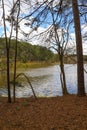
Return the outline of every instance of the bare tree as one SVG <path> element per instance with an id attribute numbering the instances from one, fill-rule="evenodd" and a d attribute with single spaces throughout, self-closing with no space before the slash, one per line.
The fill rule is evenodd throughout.
<path id="1" fill-rule="evenodd" d="M 48 13 L 49 13 L 51 21 L 51 24 L 47 30 L 39 35 L 39 40 L 41 36 L 41 42 L 44 41 L 44 43 L 49 44 L 48 46 L 51 48 L 52 48 L 57 51 L 58 55 L 59 55 L 60 67 L 60 77 L 61 81 L 62 91 L 64 95 L 67 94 L 68 94 L 67 88 L 66 85 L 66 80 L 64 68 L 64 59 L 63 59 L 65 54 L 67 43 L 68 45 L 69 31 L 68 33 L 69 29 L 69 25 L 68 24 L 67 30 L 63 28 L 62 30 L 61 25 L 62 23 L 62 27 L 65 21 L 64 20 L 65 17 L 62 17 L 62 11 L 61 13 L 62 6 L 61 8 L 62 4 L 62 1 L 58 3 L 57 7 L 58 6 L 57 8 L 56 8 L 53 2 L 52 0 L 51 3 L 48 5 L 46 5 Z M 44 16 L 46 20 L 47 17 L 47 13 L 45 10 L 45 14 Z M 67 16 L 70 15 L 69 13 Z M 37 19 L 39 19 L 38 17 Z M 38 16 L 39 18 L 39 15 Z"/>
<path id="2" fill-rule="evenodd" d="M 71 18 L 70 17 L 72 13 L 71 6 L 71 0 L 58 0 L 60 1 L 53 0 L 47 1 L 49 0 L 41 1 L 37 0 L 33 1 L 28 1 L 24 0 L 22 1 L 18 0 L 15 2 L 13 1 L 13 5 L 11 9 L 10 8 L 10 13 L 7 19 L 5 17 L 5 11 L 4 4 L 4 0 L 2 0 L 3 10 L 3 18 L 5 37 L 6 41 L 7 59 L 7 76 L 8 92 L 9 102 L 11 102 L 10 86 L 10 79 L 9 74 L 10 76 L 9 65 L 9 54 L 10 44 L 12 36 L 12 32 L 14 28 L 15 29 L 16 39 L 15 49 L 14 66 L 14 93 L 13 91 L 14 100 L 15 102 L 15 91 L 16 73 L 16 65 L 17 53 L 18 35 L 19 30 L 26 38 L 26 39 L 31 37 L 30 36 L 33 31 L 37 31 L 39 26 L 44 25 L 48 25 L 49 27 L 44 32 L 39 35 L 39 39 L 40 39 L 40 35 L 43 40 L 43 41 L 52 43 L 51 46 L 53 43 L 53 47 L 58 53 L 60 62 L 61 76 L 61 82 L 64 94 L 67 94 L 67 90 L 66 83 L 64 68 L 63 58 L 65 54 L 66 46 L 68 44 L 69 28 L 65 29 L 66 24 L 68 28 L 68 23 L 69 23 L 73 22 Z M 77 72 L 78 78 L 78 95 L 82 95 L 85 93 L 84 84 L 83 62 L 82 41 L 81 34 L 79 15 L 79 12 L 77 6 L 77 1 L 73 0 L 72 0 L 74 19 L 76 36 L 77 54 L 77 64 L 78 68 Z M 6 32 L 6 21 L 7 20 L 11 23 L 11 27 L 9 40 L 8 40 Z M 24 24 L 26 27 L 27 28 L 31 28 L 31 30 L 30 31 L 26 33 L 26 31 L 22 30 L 21 22 L 23 21 L 24 19 Z M 60 40 L 59 32 L 58 32 L 60 28 L 61 30 L 61 37 L 62 39 Z M 27 9 L 24 8 L 24 11 L 23 8 L 23 4 L 27 6 Z M 49 16 L 51 21 L 48 20 Z M 28 12 L 26 11 L 25 10 L 28 10 Z M 66 10 L 69 9 L 69 11 Z M 54 47 L 57 46 L 56 48 Z"/>
<path id="3" fill-rule="evenodd" d="M 63 96 L 64 95 L 68 94 L 66 83 L 66 79 L 64 67 L 64 57 L 66 46 L 65 44 L 64 46 L 65 41 L 64 36 L 64 32 L 65 31 L 61 30 L 61 38 L 62 36 L 61 40 L 62 39 L 60 42 L 58 32 L 56 26 L 54 26 L 55 38 L 57 45 L 57 49 L 55 48 L 57 51 L 59 57 L 60 67 L 61 72 L 60 73 L 60 77 L 62 89 Z"/>
<path id="4" fill-rule="evenodd" d="M 26 1 L 20 2 L 20 0 L 18 0 L 14 2 L 14 0 L 12 1 L 13 2 L 9 4 L 11 4 L 11 8 L 7 3 L 7 5 L 9 8 L 9 13 L 6 17 L 5 14 L 5 9 L 4 4 L 5 6 L 4 0 L 2 1 L 3 9 L 3 16 L 4 30 L 6 42 L 7 58 L 7 81 L 8 85 L 7 83 L 8 89 L 8 102 L 11 102 L 11 98 L 10 85 L 10 58 L 9 54 L 10 50 L 11 39 L 13 38 L 13 30 L 15 33 L 15 37 L 14 35 L 15 41 L 14 58 L 13 56 L 14 60 L 14 65 L 13 78 L 13 82 L 12 80 L 13 84 L 13 99 L 15 103 L 16 95 L 16 76 L 17 78 L 16 69 L 17 53 L 18 39 L 18 32 L 19 30 L 23 31 L 19 28 L 21 28 L 20 25 L 21 19 L 22 19 L 24 18 L 20 18 L 20 11 L 22 14 L 21 5 L 22 4 L 24 4 L 22 3 L 26 4 Z M 10 25 L 9 34 L 10 34 L 7 38 L 7 28 L 6 23 L 7 21 Z M 33 86 L 32 88 L 33 92 L 34 92 Z M 27 77 L 26 74 L 25 77 Z M 29 4 L 30 6 L 30 1 Z M 31 9 L 31 6 L 30 7 Z"/>

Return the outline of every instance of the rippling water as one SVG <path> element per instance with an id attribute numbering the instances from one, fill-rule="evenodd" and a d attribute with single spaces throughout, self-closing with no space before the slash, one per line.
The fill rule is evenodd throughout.
<path id="1" fill-rule="evenodd" d="M 31 82 L 35 92 L 37 96 L 43 97 L 58 96 L 56 95 L 62 96 L 62 92 L 61 88 L 60 79 L 59 74 L 60 76 L 60 70 L 58 65 L 54 65 L 56 66 L 51 66 L 43 68 L 34 69 L 30 69 L 24 72 L 26 75 L 32 77 L 32 78 Z M 65 65 L 65 67 L 66 79 L 68 92 L 71 94 L 76 94 L 77 92 L 77 73 L 76 75 L 77 66 L 75 65 Z M 16 96 L 19 97 L 28 97 L 33 95 L 30 87 L 28 84 L 25 84 L 25 87 L 19 88 L 18 86 L 16 89 Z M 7 90 L 5 89 L 0 89 L 0 95 L 5 96 L 7 95 Z M 86 87 L 85 88 L 87 93 L 87 83 L 86 78 L 87 80 L 87 74 L 85 74 L 85 85 Z M 85 67 L 86 68 L 87 68 L 86 64 Z"/>

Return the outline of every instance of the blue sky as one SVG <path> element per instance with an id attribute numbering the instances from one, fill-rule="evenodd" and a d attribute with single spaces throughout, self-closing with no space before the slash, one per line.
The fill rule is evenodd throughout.
<path id="1" fill-rule="evenodd" d="M 2 35 L 4 30 L 3 27 L 0 27 L 0 38 Z"/>
<path id="2" fill-rule="evenodd" d="M 32 32 L 32 28 L 28 27 L 24 25 L 24 22 L 28 22 L 28 20 L 24 19 L 26 20 L 21 21 L 20 26 L 21 24 L 21 29 L 27 33 L 31 32 L 33 33 L 30 34 L 30 38 L 35 35 L 39 35 L 38 34 L 45 31 L 52 23 L 52 18 L 50 12 L 49 14 L 49 10 L 48 13 L 46 12 L 47 13 L 47 17 L 43 23 L 41 24 L 40 25 L 40 26 L 37 31 L 34 31 Z M 28 9 L 28 5 L 23 5 L 22 8 L 22 12 L 20 16 L 22 17 L 26 15 L 24 14 L 27 14 L 33 10 L 31 8 L 31 11 L 27 10 L 26 11 L 25 7 Z M 73 40 L 74 39 L 75 39 L 74 29 L 74 25 L 72 24 L 71 23 L 70 30 L 70 34 Z M 32 17 L 30 17 L 30 20 L 34 18 L 33 17 L 34 17 L 38 18 L 36 17 L 39 12 L 45 7 L 43 6 L 42 5 L 41 9 L 39 9 L 36 13 L 32 15 Z M 5 8 L 6 12 L 6 17 L 9 13 L 10 7 L 6 6 Z M 36 38 L 32 39 L 32 43 L 35 44 L 39 43 L 40 41 L 37 40 L 39 39 L 34 39 Z M 2 34 L 4 30 L 3 31 L 3 26 L 1 26 L 0 29 L 0 36 L 2 36 Z M 21 40 L 22 38 L 25 39 L 23 35 L 22 35 L 20 31 L 19 32 L 19 36 Z M 7 21 L 6 23 L 8 30 L 10 30 L 10 26 L 11 27 L 9 23 Z M 2 12 L 0 8 L 0 20 L 2 23 Z M 82 16 L 81 20 L 81 24 L 84 25 L 85 23 L 84 24 L 84 19 Z M 15 36 L 15 31 L 13 31 L 13 35 Z M 10 4 L 6 2 L 8 1 L 5 0 L 6 4 L 8 4 L 8 5 Z M 86 27 L 83 32 L 85 32 L 87 29 Z M 8 37 L 9 35 L 9 31 L 7 31 Z M 85 49 L 87 45 L 85 44 L 87 43 L 83 44 L 86 46 L 84 47 Z M 42 17 L 40 17 L 41 22 L 42 21 Z M 36 22 L 34 25 L 37 24 Z M 68 11 L 67 9 L 66 13 Z M 8 0 L 11 1 L 13 0 Z M 44 14 L 43 17 L 44 19 Z M 32 4 L 33 6 L 33 3 Z M 11 6 L 11 3 L 10 5 Z"/>

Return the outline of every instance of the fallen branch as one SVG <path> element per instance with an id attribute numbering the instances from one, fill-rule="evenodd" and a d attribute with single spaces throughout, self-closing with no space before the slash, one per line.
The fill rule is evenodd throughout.
<path id="1" fill-rule="evenodd" d="M 32 85 L 29 79 L 24 73 L 21 73 L 17 75 L 16 78 L 16 79 L 22 75 L 27 79 L 27 81 L 29 84 L 32 90 L 33 94 L 36 100 L 37 98 Z"/>

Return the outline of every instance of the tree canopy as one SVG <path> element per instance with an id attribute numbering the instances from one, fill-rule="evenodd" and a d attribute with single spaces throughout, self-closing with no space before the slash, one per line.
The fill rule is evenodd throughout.
<path id="1" fill-rule="evenodd" d="M 33 45 L 29 43 L 23 42 L 18 42 L 18 47 L 17 52 L 18 50 L 17 56 L 17 60 L 22 62 L 35 61 L 50 61 L 54 60 L 51 58 L 54 57 L 55 54 L 50 50 L 43 46 L 37 45 Z M 0 39 L 0 56 L 2 59 L 6 58 L 6 50 L 5 39 Z M 15 46 L 15 40 L 11 40 L 10 47 L 10 59 L 13 63 L 14 56 Z"/>

